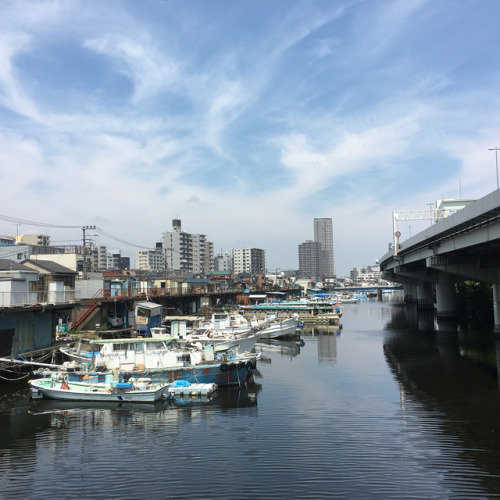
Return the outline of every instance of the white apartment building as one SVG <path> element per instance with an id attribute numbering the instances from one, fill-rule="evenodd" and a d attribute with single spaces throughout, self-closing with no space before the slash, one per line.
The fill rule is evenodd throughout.
<path id="1" fill-rule="evenodd" d="M 172 222 L 172 231 L 163 233 L 163 239 L 162 241 L 167 271 L 179 271 L 189 273 L 205 273 L 213 270 L 213 243 L 206 240 L 206 235 L 200 234 L 192 234 L 182 231 L 181 220 L 175 218 Z"/>
<path id="2" fill-rule="evenodd" d="M 261 273 L 265 273 L 266 269 L 265 262 L 265 253 L 264 249 L 250 248 L 233 249 L 233 258 L 234 274 L 245 273 L 252 274 Z"/>
<path id="3" fill-rule="evenodd" d="M 164 254 L 161 249 L 157 249 L 153 250 L 141 250 L 136 252 L 136 268 L 143 271 L 162 272 L 165 270 L 165 265 Z"/>
<path id="4" fill-rule="evenodd" d="M 370 267 L 359 269 L 354 267 L 350 272 L 350 279 L 355 282 L 362 283 L 372 283 L 380 281 L 382 278 L 382 273 L 379 266 L 368 266 Z"/>

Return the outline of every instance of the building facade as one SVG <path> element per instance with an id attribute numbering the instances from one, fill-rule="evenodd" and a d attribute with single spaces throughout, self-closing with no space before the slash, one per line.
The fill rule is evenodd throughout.
<path id="1" fill-rule="evenodd" d="M 181 220 L 175 218 L 172 222 L 172 231 L 163 233 L 163 237 L 162 241 L 167 271 L 177 271 L 189 273 L 205 273 L 213 270 L 213 244 L 206 239 L 206 235 L 200 234 L 192 234 L 182 231 Z"/>
<path id="2" fill-rule="evenodd" d="M 333 233 L 332 218 L 314 218 L 314 241 L 321 245 L 321 250 L 319 276 L 322 277 L 335 277 L 333 244 Z"/>
<path id="3" fill-rule="evenodd" d="M 298 246 L 299 256 L 299 276 L 306 278 L 318 278 L 320 275 L 321 251 L 321 244 L 311 240 L 307 240 Z"/>
<path id="4" fill-rule="evenodd" d="M 139 270 L 155 272 L 165 272 L 165 265 L 164 254 L 162 249 L 156 249 L 154 250 L 141 250 L 136 252 L 136 268 Z"/>
<path id="5" fill-rule="evenodd" d="M 233 258 L 234 274 L 246 273 L 251 274 L 264 273 L 266 272 L 265 257 L 265 253 L 264 249 L 250 248 L 233 249 Z"/>
<path id="6" fill-rule="evenodd" d="M 18 243 L 23 243 L 28 245 L 37 246 L 50 246 L 50 236 L 46 235 L 38 234 L 24 234 L 14 237 Z"/>

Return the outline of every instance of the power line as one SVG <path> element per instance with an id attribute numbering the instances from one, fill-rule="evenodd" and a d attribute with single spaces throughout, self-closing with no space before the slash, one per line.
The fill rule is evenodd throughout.
<path id="1" fill-rule="evenodd" d="M 83 226 L 78 226 L 62 225 L 47 223 L 31 221 L 29 220 L 11 217 L 10 216 L 0 215 L 0 220 L 3 220 L 7 222 L 10 222 L 14 224 L 22 224 L 31 226 L 48 227 L 58 228 L 75 229 L 80 228 Z"/>
<path id="2" fill-rule="evenodd" d="M 133 243 L 131 243 L 118 237 L 114 236 L 109 233 L 98 227 L 97 226 L 96 231 L 104 236 L 121 243 L 130 246 L 137 248 L 144 249 L 149 248 L 143 245 L 137 245 Z"/>
<path id="3" fill-rule="evenodd" d="M 46 227 L 64 229 L 81 229 L 87 226 L 81 226 L 56 224 L 34 221 L 4 215 L 0 215 L 0 220 L 1 220 L 15 224 L 21 224 L 30 226 L 41 227 Z M 149 247 L 142 245 L 138 245 L 113 235 L 99 227 L 95 227 L 95 230 L 103 236 L 104 236 L 125 245 L 141 249 L 146 249 Z"/>

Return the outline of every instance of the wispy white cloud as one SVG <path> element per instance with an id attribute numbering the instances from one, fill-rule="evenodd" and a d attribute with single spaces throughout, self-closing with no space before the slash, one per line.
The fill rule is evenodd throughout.
<path id="1" fill-rule="evenodd" d="M 170 87 L 177 85 L 179 68 L 177 63 L 171 60 L 148 40 L 137 42 L 131 33 L 128 37 L 120 36 L 107 36 L 102 38 L 85 41 L 85 46 L 111 59 L 110 63 L 120 72 L 130 79 L 134 87 L 133 102 L 137 103 L 145 99 L 156 97 L 163 91 L 168 91 Z"/>
<path id="2" fill-rule="evenodd" d="M 494 147 L 500 130 L 500 120 L 495 117 L 500 70 L 494 61 L 483 68 L 488 77 L 476 71 L 476 58 L 484 53 L 485 42 L 497 47 L 500 36 L 493 30 L 481 31 L 481 47 L 471 34 L 467 50 L 458 55 L 452 50 L 461 28 L 467 25 L 467 6 L 455 13 L 456 33 L 441 32 L 446 43 L 431 46 L 420 33 L 440 27 L 439 8 L 432 2 L 391 1 L 378 4 L 351 1 L 330 3 L 313 1 L 238 3 L 222 1 L 209 7 L 179 2 L 174 10 L 169 2 L 109 2 L 21 2 L 0 4 L 0 180 L 10 187 L 3 199 L 5 206 L 16 206 L 15 216 L 64 223 L 111 223 L 106 229 L 129 240 L 153 245 L 170 226 L 170 219 L 181 216 L 185 230 L 207 234 L 216 247 L 257 246 L 267 250 L 269 267 L 297 267 L 297 244 L 312 237 L 312 217 L 333 216 L 338 270 L 369 263 L 385 252 L 390 236 L 390 210 L 425 204 L 445 195 L 457 196 L 459 180 L 464 197 L 479 197 L 495 187 Z M 57 196 L 58 205 L 46 203 L 48 196 Z"/>
<path id="3" fill-rule="evenodd" d="M 13 61 L 17 55 L 31 48 L 32 40 L 30 36 L 21 32 L 22 33 L 5 34 L 0 37 L 0 101 L 1 105 L 15 113 L 37 120 L 40 116 L 36 105 L 30 97 L 24 90 L 22 85 L 19 82 L 19 77 L 16 73 L 16 68 Z"/>

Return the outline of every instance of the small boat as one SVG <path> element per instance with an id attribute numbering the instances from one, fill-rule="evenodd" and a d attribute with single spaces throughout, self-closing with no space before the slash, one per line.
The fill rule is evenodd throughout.
<path id="1" fill-rule="evenodd" d="M 136 383 L 130 381 L 126 383 L 114 382 L 103 384 L 94 384 L 87 382 L 78 382 L 68 381 L 68 377 L 64 377 L 62 381 L 52 377 L 48 378 L 36 379 L 29 381 L 33 400 L 42 397 L 51 399 L 67 401 L 114 402 L 153 403 L 165 397 L 165 393 L 170 384 L 162 383 L 152 384 L 149 379 L 140 380 Z"/>
<path id="2" fill-rule="evenodd" d="M 267 326 L 259 330 L 260 338 L 265 339 L 292 338 L 297 336 L 297 330 L 299 327 L 299 321 L 298 316 L 293 318 L 278 318 L 275 316 L 268 317 L 269 322 Z"/>
<path id="3" fill-rule="evenodd" d="M 82 364 L 92 364 L 93 358 L 97 355 L 99 351 L 85 351 L 81 350 L 79 346 L 77 347 L 66 346 L 61 348 L 60 346 L 59 351 L 72 361 Z"/>
<path id="4" fill-rule="evenodd" d="M 163 326 L 151 328 L 151 337 L 159 339 L 168 339 L 175 338 L 179 345 L 185 346 L 191 344 L 212 348 L 215 353 L 220 353 L 234 350 L 241 353 L 246 352 L 251 352 L 260 337 L 260 329 L 264 325 L 254 321 L 250 322 L 239 313 L 222 311 L 212 314 L 209 320 L 198 317 L 165 316 Z"/>

